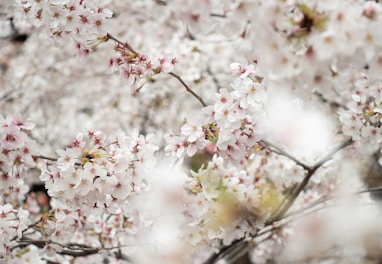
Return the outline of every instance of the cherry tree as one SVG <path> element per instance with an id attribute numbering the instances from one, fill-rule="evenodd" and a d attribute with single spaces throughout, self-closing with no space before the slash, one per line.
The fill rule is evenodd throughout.
<path id="1" fill-rule="evenodd" d="M 145 1 L 89 0 L 16 0 L 0 2 L 0 110 L 0 263 L 322 263 L 376 263 L 382 259 L 380 218 L 382 118 L 382 7 L 379 1 L 282 0 L 149 0 Z"/>

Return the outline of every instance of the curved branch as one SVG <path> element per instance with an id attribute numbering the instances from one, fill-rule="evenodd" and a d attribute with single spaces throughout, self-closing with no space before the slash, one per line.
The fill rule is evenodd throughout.
<path id="1" fill-rule="evenodd" d="M 140 54 L 134 50 L 127 42 L 123 42 L 113 36 L 109 33 L 107 33 L 105 37 L 106 37 L 106 41 L 110 39 L 114 41 L 127 49 L 131 52 L 135 54 L 136 55 Z"/>
<path id="2" fill-rule="evenodd" d="M 310 168 L 311 167 L 307 165 L 297 159 L 290 154 L 280 148 L 265 140 L 261 140 L 260 142 L 259 140 L 259 144 L 267 149 L 272 152 L 288 158 L 293 161 L 298 165 L 308 171 Z"/>
<path id="3" fill-rule="evenodd" d="M 186 89 L 189 93 L 190 93 L 201 103 L 203 107 L 206 107 L 207 105 L 200 96 L 197 95 L 184 81 L 181 77 L 176 74 L 172 72 L 169 72 L 171 73 L 167 73 L 177 79 Z"/>
<path id="4" fill-rule="evenodd" d="M 184 81 L 180 76 L 172 72 L 167 73 L 172 76 L 178 80 L 186 89 L 186 90 L 194 96 L 202 105 L 204 108 L 206 105 L 206 104 L 202 99 L 202 98 L 195 93 Z M 123 42 L 118 39 L 109 33 L 108 33 L 104 36 L 105 40 L 104 41 L 112 40 L 114 41 L 136 55 L 139 55 L 139 53 L 132 48 L 127 42 Z"/>

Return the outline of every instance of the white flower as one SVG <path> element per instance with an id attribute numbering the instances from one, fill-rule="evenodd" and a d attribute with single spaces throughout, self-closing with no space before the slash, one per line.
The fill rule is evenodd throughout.
<path id="1" fill-rule="evenodd" d="M 256 74 L 254 65 L 250 64 L 251 65 L 243 65 L 239 63 L 233 63 L 230 65 L 232 73 L 236 75 L 240 75 L 240 78 L 243 79 L 249 76 L 252 76 Z"/>
<path id="2" fill-rule="evenodd" d="M 205 136 L 202 130 L 201 126 L 194 124 L 191 123 L 187 120 L 185 124 L 182 126 L 181 131 L 182 135 L 186 136 L 189 142 L 194 142 L 198 139 Z"/>
<path id="3" fill-rule="evenodd" d="M 78 159 L 81 153 L 79 149 L 75 148 L 66 148 L 66 150 L 57 150 L 57 154 L 62 157 L 58 158 L 57 163 L 58 167 L 62 170 L 66 170 L 73 166 Z"/>
<path id="4" fill-rule="evenodd" d="M 112 194 L 115 187 L 118 183 L 118 182 L 117 178 L 113 175 L 109 176 L 97 176 L 94 183 L 95 188 L 96 188 L 101 192 L 107 194 Z"/>

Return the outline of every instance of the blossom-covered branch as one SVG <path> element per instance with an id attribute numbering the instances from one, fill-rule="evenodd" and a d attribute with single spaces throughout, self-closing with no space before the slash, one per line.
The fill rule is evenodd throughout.
<path id="1" fill-rule="evenodd" d="M 0 2 L 0 84 L 4 91 L 0 97 L 0 175 L 0 263 L 118 263 L 124 261 L 136 264 L 147 263 L 154 259 L 158 263 L 234 263 L 240 259 L 259 264 L 326 260 L 334 262 L 354 254 L 352 261 L 361 263 L 382 250 L 379 202 L 382 183 L 382 78 L 382 7 L 380 1 L 351 0 L 347 1 L 280 1 L 276 0 L 198 1 L 173 0 L 169 1 L 65 0 L 17 0 Z"/>

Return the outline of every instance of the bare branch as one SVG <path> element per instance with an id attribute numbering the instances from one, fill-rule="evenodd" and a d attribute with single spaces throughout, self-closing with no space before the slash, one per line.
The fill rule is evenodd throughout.
<path id="1" fill-rule="evenodd" d="M 323 94 L 317 91 L 316 91 L 312 94 L 315 95 L 322 101 L 320 102 L 322 102 L 329 105 L 329 106 L 337 109 L 341 108 L 347 110 L 348 110 L 348 108 L 347 106 L 335 101 L 331 101 L 326 98 L 325 98 Z"/>
<path id="2" fill-rule="evenodd" d="M 33 158 L 48 160 L 50 161 L 57 162 L 58 159 L 57 158 L 53 158 L 41 155 L 36 156 L 32 155 Z"/>
<path id="3" fill-rule="evenodd" d="M 271 151 L 272 152 L 286 157 L 293 161 L 298 165 L 302 167 L 306 170 L 308 171 L 310 168 L 311 167 L 307 165 L 300 161 L 296 158 L 291 155 L 285 151 L 276 146 L 271 143 L 264 140 L 262 140 L 258 143 L 264 147 Z"/>
<path id="4" fill-rule="evenodd" d="M 211 13 L 210 14 L 211 17 L 226 18 L 227 17 L 226 14 Z"/>
<path id="5" fill-rule="evenodd" d="M 219 91 L 220 87 L 222 87 L 219 82 L 215 75 L 211 70 L 209 66 L 207 69 L 207 73 L 211 76 L 214 83 L 216 87 L 216 91 Z"/>
<path id="6" fill-rule="evenodd" d="M 199 96 L 185 83 L 181 77 L 176 74 L 172 72 L 170 72 L 169 75 L 173 76 L 175 78 L 185 87 L 187 91 L 193 95 L 202 105 L 204 107 L 208 106 L 207 105 L 200 96 Z"/>

